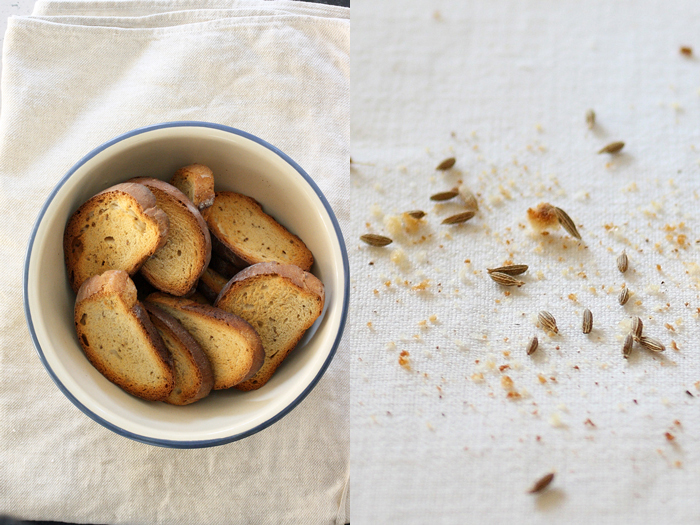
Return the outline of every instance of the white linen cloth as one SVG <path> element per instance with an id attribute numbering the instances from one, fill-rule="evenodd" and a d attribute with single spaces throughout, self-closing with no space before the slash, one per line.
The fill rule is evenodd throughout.
<path id="1" fill-rule="evenodd" d="M 353 0 L 351 230 L 347 238 L 353 271 L 351 453 L 354 524 L 377 523 L 423 524 L 700 523 L 700 324 L 699 320 L 700 74 L 700 5 L 691 1 L 443 1 Z M 580 244 L 560 229 L 547 236 L 532 233 L 526 211 L 545 201 L 567 210 L 584 238 Z M 441 226 L 442 219 L 464 209 L 464 204 L 431 202 L 428 196 L 458 186 L 460 181 L 477 195 L 480 209 L 475 218 L 460 226 Z M 627 362 L 620 355 L 627 317 L 641 315 L 647 334 L 663 340 L 667 350 L 659 356 L 636 348 Z M 488 278 L 485 270 L 509 261 L 531 265 L 521 288 L 505 289 Z M 429 213 L 417 233 L 395 232 L 394 216 L 413 209 Z M 549 338 L 532 319 L 541 310 L 553 313 L 561 335 Z M 384 248 L 369 247 L 358 240 L 367 231 L 394 237 L 394 243 Z M 538 497 L 525 492 L 548 471 L 557 473 L 551 486 Z M 618 139 L 627 143 L 619 155 L 597 155 L 599 148 Z M 581 331 L 583 309 L 592 310 L 595 330 L 588 336 Z M 626 248 L 630 263 L 624 276 L 616 268 L 616 258 Z M 624 308 L 616 301 L 623 282 L 634 294 Z M 538 335 L 541 348 L 530 358 L 524 350 L 531 336 Z M 452 171 L 436 172 L 437 163 L 453 155 L 457 160 Z M 598 115 L 595 127 L 589 131 L 584 116 L 590 107 Z M 409 371 L 398 363 L 401 351 L 408 351 Z M 507 375 L 520 398 L 509 397 Z M 680 46 L 692 46 L 694 57 L 682 55 Z M 411 288 L 429 279 L 425 291 Z"/>
<path id="2" fill-rule="evenodd" d="M 141 444 L 116 435 L 85 416 L 62 395 L 43 368 L 33 348 L 23 316 L 22 283 L 24 253 L 37 212 L 50 191 L 71 166 L 94 147 L 130 129 L 167 121 L 194 120 L 220 123 L 248 131 L 279 147 L 305 169 L 324 192 L 344 228 L 348 222 L 349 88 L 349 9 L 294 2 L 146 0 L 119 2 L 37 2 L 33 17 L 10 18 L 4 43 L 0 129 L 0 206 L 4 214 L 0 226 L 0 254 L 6 274 L 0 286 L 0 512 L 22 519 L 101 523 L 227 524 L 232 523 L 344 524 L 349 518 L 348 344 L 342 344 L 324 377 L 306 399 L 281 421 L 245 440 L 210 449 L 174 450 Z"/>

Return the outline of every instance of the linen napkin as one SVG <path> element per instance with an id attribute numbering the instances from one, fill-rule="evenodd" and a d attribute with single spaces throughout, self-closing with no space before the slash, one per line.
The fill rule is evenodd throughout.
<path id="1" fill-rule="evenodd" d="M 348 345 L 343 343 L 321 382 L 299 406 L 277 423 L 247 439 L 211 449 L 173 450 L 140 444 L 114 434 L 83 415 L 60 393 L 44 370 L 32 346 L 22 313 L 23 255 L 40 206 L 69 167 L 96 146 L 130 129 L 167 121 L 192 120 L 215 122 L 246 130 L 285 151 L 311 175 L 327 197 L 343 227 L 348 223 L 349 87 L 349 9 L 294 2 L 157 0 L 114 2 L 37 2 L 33 16 L 10 18 L 4 42 L 0 128 L 0 205 L 3 211 L 0 251 L 5 270 L 0 292 L 0 511 L 22 519 L 99 523 L 320 523 L 342 524 L 349 520 L 348 477 Z"/>
<path id="2" fill-rule="evenodd" d="M 352 229 L 347 239 L 353 272 L 353 364 L 351 417 L 353 518 L 355 523 L 517 524 L 700 523 L 699 211 L 700 181 L 700 8 L 696 2 L 450 1 L 375 2 L 353 1 L 352 100 Z M 579 241 L 558 227 L 545 235 L 533 231 L 526 210 L 546 202 L 567 211 L 583 240 Z M 627 361 L 620 352 L 633 315 L 643 318 L 644 334 L 661 340 L 667 349 L 659 355 L 635 345 Z M 491 280 L 485 270 L 511 262 L 530 265 L 521 287 L 504 287 Z M 480 210 L 463 224 L 445 225 L 441 221 L 466 209 L 466 189 L 475 194 Z M 551 337 L 537 325 L 537 313 L 544 309 L 555 317 L 560 334 Z M 358 240 L 366 232 L 393 238 L 389 246 L 375 248 Z M 554 481 L 538 495 L 527 493 L 537 480 L 554 471 Z M 429 197 L 457 186 L 463 195 L 439 203 Z M 626 143 L 618 154 L 596 153 L 614 140 Z M 593 313 L 593 331 L 582 334 L 583 310 Z M 620 273 L 615 260 L 625 249 L 630 262 L 626 273 Z M 410 210 L 428 213 L 417 225 L 402 214 Z M 625 284 L 632 296 L 622 307 L 617 296 Z M 525 349 L 535 335 L 540 348 L 529 357 Z M 445 172 L 435 168 L 450 156 L 457 162 Z M 590 108 L 597 116 L 590 130 L 585 117 Z"/>

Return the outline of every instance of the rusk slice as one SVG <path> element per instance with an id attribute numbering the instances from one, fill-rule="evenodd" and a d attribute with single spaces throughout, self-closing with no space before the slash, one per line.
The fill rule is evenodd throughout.
<path id="1" fill-rule="evenodd" d="M 266 356 L 264 365 L 256 375 L 235 387 L 243 390 L 253 390 L 261 387 L 268 382 L 277 368 L 321 314 L 324 306 L 325 294 L 323 285 L 319 279 L 295 266 L 271 262 L 253 265 L 239 272 L 224 288 L 215 302 L 215 306 L 245 319 L 260 335 Z"/>
<path id="2" fill-rule="evenodd" d="M 207 396 L 213 387 L 213 372 L 208 359 L 199 345 L 177 320 L 153 304 L 145 303 L 144 305 L 154 325 L 158 331 L 166 347 L 170 352 L 174 360 L 175 378 L 174 387 L 170 395 L 163 401 L 176 405 L 185 405 L 190 404 Z"/>
<path id="3" fill-rule="evenodd" d="M 207 268 L 200 278 L 197 289 L 207 299 L 210 304 L 213 304 L 218 296 L 222 288 L 227 284 L 228 280 L 218 273 L 210 268 Z"/>
<path id="4" fill-rule="evenodd" d="M 101 274 L 108 270 L 123 270 L 132 276 L 156 250 L 165 244 L 168 234 L 168 217 L 160 208 L 156 207 L 156 199 L 152 192 L 143 185 L 132 183 L 122 183 L 109 188 L 97 194 L 82 205 L 70 218 L 64 232 L 64 256 L 71 287 L 76 293 L 83 282 L 92 276 Z"/>
<path id="5" fill-rule="evenodd" d="M 144 308 L 137 300 L 137 290 L 125 271 L 111 270 L 85 281 L 78 291 L 75 306 L 75 323 L 78 339 L 88 359 L 96 369 L 108 379 L 132 395 L 148 400 L 164 400 L 171 394 L 174 384 L 174 371 L 172 359 Z"/>
<path id="6" fill-rule="evenodd" d="M 214 203 L 210 209 L 206 220 L 212 235 L 227 249 L 234 255 L 249 264 L 274 261 L 286 264 L 293 264 L 305 270 L 309 270 L 313 263 L 313 256 L 301 239 L 291 233 L 263 211 L 259 203 L 249 197 L 232 192 L 217 192 Z M 217 251 L 218 254 L 228 258 L 235 264 L 239 262 L 228 257 L 225 252 Z"/>
<path id="7" fill-rule="evenodd" d="M 177 188 L 202 212 L 208 208 L 213 204 L 215 196 L 214 185 L 214 178 L 212 170 L 205 165 L 197 164 L 193 164 L 184 167 L 177 170 L 170 183 Z"/>
<path id="8" fill-rule="evenodd" d="M 242 318 L 209 305 L 200 304 L 192 300 L 155 293 L 148 297 L 147 302 L 154 304 L 178 320 L 199 344 L 211 363 L 214 376 L 214 389 L 223 389 L 231 387 L 252 377 L 262 366 L 265 355 L 260 338 L 253 328 Z"/>
<path id="9" fill-rule="evenodd" d="M 136 178 L 129 181 L 144 185 L 155 195 L 157 206 L 165 212 L 169 218 L 170 228 L 167 242 L 150 257 L 141 268 L 141 273 L 155 288 L 173 295 L 182 296 L 194 291 L 199 277 L 208 265 L 211 255 L 211 240 L 206 223 L 199 212 L 184 194 L 173 186 L 161 180 L 150 178 Z"/>

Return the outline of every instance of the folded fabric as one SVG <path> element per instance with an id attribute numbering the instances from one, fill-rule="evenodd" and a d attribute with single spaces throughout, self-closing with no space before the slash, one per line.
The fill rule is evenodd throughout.
<path id="1" fill-rule="evenodd" d="M 247 1 L 172 1 L 76 2 L 37 2 L 33 17 L 10 18 L 4 42 L 0 123 L 0 206 L 5 216 L 0 227 L 0 257 L 5 262 L 6 276 L 0 284 L 0 509 L 22 519 L 101 523 L 277 523 L 342 524 L 349 520 L 348 486 L 349 454 L 347 347 L 342 344 L 328 370 L 312 393 L 286 417 L 263 431 L 241 441 L 210 449 L 178 450 L 153 447 L 122 438 L 87 418 L 62 395 L 44 370 L 34 350 L 23 318 L 22 297 L 23 254 L 39 209 L 53 187 L 76 161 L 99 144 L 131 129 L 167 121 L 192 120 L 213 122 L 243 129 L 279 147 L 305 169 L 324 192 L 343 228 L 348 224 L 349 90 L 349 9 L 304 3 Z"/>

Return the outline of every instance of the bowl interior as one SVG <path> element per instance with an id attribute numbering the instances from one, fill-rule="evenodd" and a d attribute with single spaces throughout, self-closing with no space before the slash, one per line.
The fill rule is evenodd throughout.
<path id="1" fill-rule="evenodd" d="M 329 207 L 300 171 L 278 151 L 253 137 L 223 126 L 211 127 L 203 125 L 163 125 L 125 135 L 96 150 L 82 160 L 52 196 L 39 223 L 29 252 L 26 273 L 26 308 L 38 350 L 53 378 L 81 409 L 108 428 L 138 440 L 166 446 L 204 446 L 233 440 L 263 428 L 280 417 L 305 395 L 327 366 L 340 337 L 347 305 L 347 262 L 344 245 Z M 63 260 L 62 240 L 64 227 L 71 214 L 85 201 L 103 189 L 136 176 L 148 176 L 168 181 L 177 168 L 194 163 L 206 164 L 214 171 L 217 189 L 241 192 L 259 201 L 266 212 L 304 241 L 316 258 L 312 271 L 324 284 L 326 293 L 324 313 L 264 387 L 254 392 L 239 392 L 234 389 L 219 391 L 192 405 L 181 407 L 139 400 L 109 382 L 87 361 L 77 340 L 73 324 L 74 295 L 69 286 Z"/>

